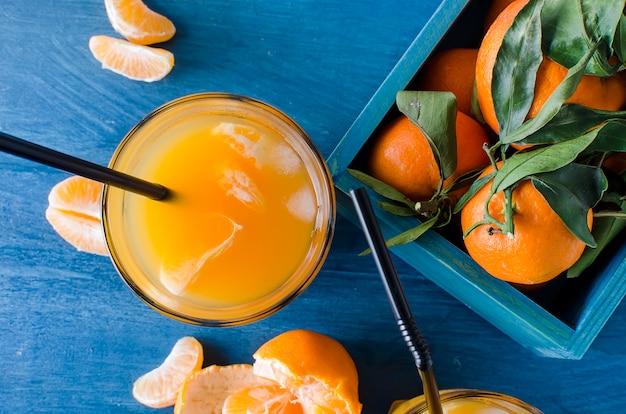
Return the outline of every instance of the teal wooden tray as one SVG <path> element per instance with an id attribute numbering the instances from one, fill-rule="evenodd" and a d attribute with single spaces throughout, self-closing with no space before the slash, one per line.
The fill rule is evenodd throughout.
<path id="1" fill-rule="evenodd" d="M 491 277 L 461 249 L 434 231 L 429 231 L 415 242 L 391 248 L 396 255 L 523 346 L 542 356 L 566 359 L 581 359 L 626 293 L 626 242 L 622 240 L 614 244 L 595 267 L 577 279 L 558 278 L 538 291 L 524 293 L 509 284 Z M 346 172 L 365 143 L 384 118 L 395 111 L 395 96 L 397 91 L 405 89 L 433 50 L 454 43 L 455 39 L 467 40 L 467 22 L 483 22 L 480 17 L 470 16 L 474 12 L 485 13 L 480 0 L 448 0 L 443 2 L 413 42 L 341 140 L 327 160 L 338 190 L 339 212 L 358 225 L 348 193 L 362 184 Z M 397 217 L 375 208 L 386 238 L 415 226 L 415 219 Z"/>

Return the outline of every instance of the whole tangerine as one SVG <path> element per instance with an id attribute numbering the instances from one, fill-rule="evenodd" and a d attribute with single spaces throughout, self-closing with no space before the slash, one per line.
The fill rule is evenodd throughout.
<path id="1" fill-rule="evenodd" d="M 470 256 L 485 270 L 494 277 L 512 283 L 527 285 L 536 285 L 550 281 L 572 266 L 580 258 L 586 246 L 567 228 L 559 216 L 555 213 L 542 195 L 529 180 L 524 180 L 512 191 L 514 233 L 510 237 L 494 224 L 482 224 L 473 229 L 464 239 L 464 243 Z M 485 219 L 485 208 L 491 185 L 491 180 L 471 198 L 461 211 L 461 224 L 463 233 Z M 505 195 L 500 191 L 493 196 L 488 205 L 489 214 L 501 223 L 504 219 Z M 594 218 L 590 208 L 587 219 L 590 229 Z M 490 165 L 481 176 L 489 174 L 494 170 Z"/>
<path id="2" fill-rule="evenodd" d="M 370 175 L 393 187 L 414 201 L 423 201 L 430 200 L 437 191 L 440 181 L 440 174 L 434 154 L 427 139 L 419 128 L 409 120 L 406 116 L 402 115 L 389 123 L 376 137 L 369 153 L 367 169 Z M 444 187 L 461 175 L 489 164 L 489 159 L 482 146 L 489 143 L 486 132 L 480 124 L 469 116 L 459 111 L 457 115 L 455 124 L 457 141 L 457 167 L 455 173 L 444 181 Z"/>
<path id="3" fill-rule="evenodd" d="M 472 104 L 474 85 L 475 71 L 478 49 L 464 48 L 454 48 L 438 52 L 428 59 L 420 70 L 415 80 L 415 89 L 427 91 L 446 91 L 451 92 L 455 95 L 457 102 L 457 109 L 465 114 L 471 115 Z"/>
<path id="4" fill-rule="evenodd" d="M 514 19 L 529 0 L 516 0 L 506 7 L 497 17 L 485 35 L 479 48 L 476 64 L 476 88 L 477 98 L 484 120 L 495 132 L 499 134 L 499 125 L 495 112 L 491 86 L 496 58 L 502 44 L 505 34 L 512 24 Z M 577 104 L 596 109 L 611 111 L 621 110 L 626 104 L 626 75 L 621 72 L 613 76 L 604 78 L 591 75 L 583 75 L 579 85 L 571 97 L 564 102 Z M 534 99 L 526 119 L 536 116 L 547 100 L 565 77 L 567 68 L 544 56 L 537 72 L 534 91 Z"/>

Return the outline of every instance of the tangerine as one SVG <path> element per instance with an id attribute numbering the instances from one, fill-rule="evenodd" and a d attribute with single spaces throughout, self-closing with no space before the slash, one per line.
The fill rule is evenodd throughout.
<path id="1" fill-rule="evenodd" d="M 304 414 L 302 405 L 298 402 L 296 397 L 287 389 L 276 383 L 271 385 L 249 387 L 230 394 L 224 402 L 221 414 L 264 414 L 268 413 L 277 414 Z"/>
<path id="2" fill-rule="evenodd" d="M 124 76 L 130 79 L 151 82 L 159 80 L 163 78 L 170 72 L 174 65 L 174 57 L 172 53 L 164 49 L 141 45 L 132 43 L 125 40 L 102 35 L 98 35 L 90 37 L 89 44 L 90 50 L 95 58 L 101 63 L 103 68 L 108 69 Z"/>
<path id="3" fill-rule="evenodd" d="M 174 414 L 222 414 L 225 401 L 231 395 L 249 387 L 257 387 L 273 385 L 273 383 L 258 377 L 254 374 L 252 364 L 231 364 L 222 366 L 218 365 L 210 365 L 187 376 L 179 390 L 174 409 Z"/>
<path id="4" fill-rule="evenodd" d="M 161 365 L 138 378 L 133 385 L 132 393 L 136 400 L 145 405 L 154 408 L 160 408 L 174 405 L 177 399 L 181 389 L 187 378 L 200 370 L 204 357 L 202 346 L 198 340 L 193 337 L 183 337 L 176 342 L 169 354 Z"/>
<path id="5" fill-rule="evenodd" d="M 476 64 L 476 90 L 478 102 L 485 121 L 495 132 L 499 133 L 499 126 L 495 111 L 491 87 L 496 57 L 501 46 L 505 35 L 517 15 L 530 0 L 515 0 L 499 14 L 485 35 L 479 48 Z M 605 78 L 591 75 L 583 75 L 579 85 L 571 97 L 564 102 L 572 103 L 600 110 L 615 111 L 622 109 L 626 103 L 626 75 L 621 72 L 613 76 Z M 534 92 L 534 98 L 526 119 L 534 117 L 543 106 L 552 93 L 566 76 L 568 69 L 545 56 L 537 71 Z"/>
<path id="6" fill-rule="evenodd" d="M 138 44 L 146 45 L 164 42 L 172 38 L 176 31 L 174 24 L 166 17 L 149 9 L 142 0 L 104 0 L 105 8 L 111 24 L 115 30 L 131 42 Z"/>
<path id="7" fill-rule="evenodd" d="M 494 277 L 512 283 L 527 285 L 534 285 L 543 283 L 553 279 L 572 266 L 581 256 L 586 245 L 574 236 L 540 193 L 529 180 L 523 180 L 512 192 L 514 233 L 511 237 L 493 224 L 480 224 L 465 236 L 464 242 L 470 256 L 484 269 Z M 491 188 L 491 180 L 471 198 L 461 211 L 461 224 L 463 233 L 485 219 L 485 207 Z M 505 195 L 500 191 L 492 197 L 488 205 L 489 214 L 501 223 L 504 219 Z M 590 208 L 588 215 L 588 226 L 592 226 L 593 216 Z M 487 175 L 494 170 L 490 165 L 481 175 Z"/>
<path id="8" fill-rule="evenodd" d="M 420 70 L 415 80 L 415 87 L 417 90 L 432 91 L 446 91 L 451 92 L 456 96 L 458 110 L 468 115 L 472 114 L 472 103 L 474 86 L 476 62 L 478 49 L 462 48 L 455 48 L 438 52 L 428 59 Z"/>
<path id="9" fill-rule="evenodd" d="M 515 0 L 493 0 L 490 4 L 484 19 L 483 22 L 483 33 L 487 32 L 489 28 L 504 9 Z"/>
<path id="10" fill-rule="evenodd" d="M 271 339 L 261 346 L 253 355 L 255 361 L 253 365 L 255 374 L 261 377 L 278 383 L 282 389 L 287 389 L 294 395 L 306 414 L 333 412 L 334 413 L 359 414 L 362 408 L 358 395 L 358 375 L 355 364 L 347 350 L 336 339 L 314 331 L 303 329 L 298 329 L 285 332 Z M 294 411 L 300 407 L 289 407 Z"/>
<path id="11" fill-rule="evenodd" d="M 369 154 L 367 170 L 370 175 L 393 187 L 414 201 L 423 201 L 431 199 L 438 189 L 440 181 L 440 173 L 430 144 L 420 129 L 405 116 L 401 116 L 390 123 L 377 136 Z M 457 156 L 457 165 L 456 172 L 443 182 L 445 187 L 459 176 L 475 169 L 485 166 L 489 163 L 489 159 L 482 146 L 489 143 L 486 132 L 478 122 L 462 112 L 458 111 L 456 118 Z"/>

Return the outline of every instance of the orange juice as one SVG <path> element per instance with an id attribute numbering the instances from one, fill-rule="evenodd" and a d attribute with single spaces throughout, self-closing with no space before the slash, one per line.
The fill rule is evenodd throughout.
<path id="1" fill-rule="evenodd" d="M 541 411 L 520 400 L 510 396 L 493 392 L 465 389 L 457 389 L 453 390 L 445 390 L 440 392 L 443 414 L 542 414 Z M 397 402 L 393 404 L 388 414 L 427 414 L 428 410 L 423 395 L 410 400 Z"/>
<path id="2" fill-rule="evenodd" d="M 103 214 L 108 243 L 114 263 L 128 284 L 150 305 L 168 315 L 188 322 L 219 326 L 250 322 L 280 309 L 307 286 L 318 271 L 327 253 L 334 224 L 334 192 L 325 163 L 311 142 L 293 121 L 272 107 L 249 99 L 220 94 L 199 94 L 177 100 L 157 110 L 130 132 L 118 149 L 111 164 L 113 168 L 167 187 L 171 193 L 165 201 L 155 201 L 139 195 L 108 187 L 105 191 Z"/>

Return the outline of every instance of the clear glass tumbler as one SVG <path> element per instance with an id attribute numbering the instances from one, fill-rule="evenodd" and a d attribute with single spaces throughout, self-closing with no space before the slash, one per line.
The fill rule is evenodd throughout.
<path id="1" fill-rule="evenodd" d="M 145 303 L 165 315 L 184 322 L 208 326 L 229 326 L 249 323 L 268 316 L 283 308 L 308 287 L 320 270 L 329 250 L 334 231 L 336 203 L 332 179 L 325 161 L 311 139 L 291 118 L 272 106 L 254 99 L 225 93 L 201 93 L 179 98 L 156 109 L 137 124 L 125 137 L 116 150 L 110 163 L 111 168 L 163 185 L 172 191 L 173 196 L 163 201 L 154 201 L 133 193 L 109 186 L 104 188 L 102 210 L 106 240 L 114 266 L 127 284 Z M 290 240 L 283 240 L 293 226 L 276 227 L 279 223 L 260 214 L 266 206 L 254 197 L 279 205 L 301 203 L 294 215 L 306 216 L 308 228 Z M 307 183 L 306 191 L 278 201 L 273 191 L 280 190 L 281 182 L 272 182 L 294 174 L 295 170 Z M 202 269 L 219 254 L 226 256 L 232 255 L 224 273 L 201 276 L 213 280 L 208 282 L 188 276 Z M 193 256 L 197 246 L 191 240 L 214 231 L 229 234 L 219 246 L 205 249 L 203 258 Z M 221 207 L 222 213 L 206 212 L 194 205 L 196 196 L 209 187 L 224 190 L 223 199 L 208 203 L 209 209 Z M 245 162 L 261 165 L 264 171 L 273 170 L 268 178 L 259 171 L 256 184 L 236 167 Z M 195 139 L 206 147 L 181 152 L 186 139 Z M 189 257 L 182 257 L 174 267 L 162 263 L 171 255 L 179 255 L 189 250 Z M 246 236 L 250 247 L 238 251 L 236 247 Z M 170 213 L 150 213 L 162 207 L 178 209 Z M 269 284 L 275 270 L 284 274 Z M 228 139 L 228 143 L 204 142 L 208 140 Z M 256 190 L 256 186 L 268 188 L 269 194 Z M 221 176 L 215 172 L 217 167 L 225 169 Z M 248 230 L 261 224 L 265 230 Z M 193 181 L 187 195 L 182 188 L 189 185 Z M 232 235 L 223 229 L 232 225 Z M 212 227 L 203 223 L 213 219 Z M 239 213 L 237 218 L 223 218 Z M 169 167 L 172 173 L 163 173 Z"/>

